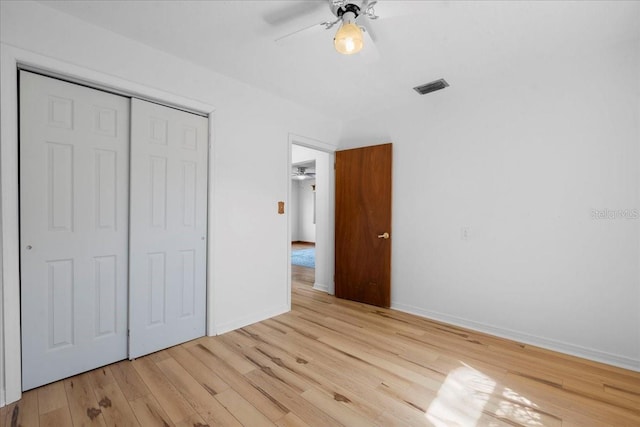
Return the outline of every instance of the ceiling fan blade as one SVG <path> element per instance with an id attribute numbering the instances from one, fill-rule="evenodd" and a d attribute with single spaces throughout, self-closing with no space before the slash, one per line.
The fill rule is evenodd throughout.
<path id="1" fill-rule="evenodd" d="M 295 2 L 290 2 L 290 4 L 283 8 L 265 13 L 263 16 L 265 22 L 272 26 L 280 26 L 296 20 L 307 15 L 314 13 L 319 9 L 327 7 L 327 0 L 312 0 L 314 1 Z"/>
<path id="2" fill-rule="evenodd" d="M 314 34 L 319 33 L 326 30 L 322 22 L 318 22 L 300 29 L 293 31 L 278 37 L 274 40 L 276 43 L 280 43 L 289 39 L 296 38 L 292 36 L 303 36 L 301 35 L 308 36 Z"/>
<path id="3" fill-rule="evenodd" d="M 384 1 L 377 1 L 373 4 L 376 15 L 382 20 L 386 20 L 391 18 L 409 16 L 419 15 L 427 13 L 433 9 L 434 4 L 448 6 L 449 0 L 423 1 L 399 1 L 388 0 Z"/>

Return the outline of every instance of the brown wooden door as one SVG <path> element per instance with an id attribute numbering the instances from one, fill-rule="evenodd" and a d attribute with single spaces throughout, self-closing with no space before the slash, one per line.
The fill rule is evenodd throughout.
<path id="1" fill-rule="evenodd" d="M 383 307 L 390 307 L 391 263 L 391 206 L 392 184 L 392 143 L 336 152 L 336 175 L 335 250 L 335 288 L 337 297 L 352 300 Z"/>

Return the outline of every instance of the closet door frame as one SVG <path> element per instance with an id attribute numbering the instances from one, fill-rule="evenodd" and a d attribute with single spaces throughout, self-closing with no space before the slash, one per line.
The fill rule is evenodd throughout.
<path id="1" fill-rule="evenodd" d="M 0 90 L 2 94 L 0 113 L 0 193 L 1 207 L 0 230 L 2 237 L 1 253 L 2 305 L 0 314 L 0 338 L 4 338 L 4 353 L 0 357 L 0 406 L 20 400 L 22 391 L 21 374 L 20 283 L 19 234 L 18 137 L 19 133 L 18 112 L 18 69 L 26 70 L 126 96 L 149 100 L 174 108 L 180 109 L 207 117 L 209 134 L 208 149 L 208 202 L 207 223 L 213 224 L 214 185 L 213 181 L 214 135 L 215 108 L 211 105 L 89 69 L 11 46 L 3 45 L 0 54 Z M 214 288 L 211 278 L 214 265 L 211 245 L 213 241 L 212 230 L 208 226 L 207 233 L 207 307 L 206 334 L 211 336 L 216 334 L 215 318 L 213 314 Z M 5 389 L 1 387 L 4 379 Z"/>

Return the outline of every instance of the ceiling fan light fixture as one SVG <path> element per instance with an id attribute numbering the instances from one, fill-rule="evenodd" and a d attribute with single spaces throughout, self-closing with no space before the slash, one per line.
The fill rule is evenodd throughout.
<path id="1" fill-rule="evenodd" d="M 341 54 L 350 55 L 358 52 L 364 47 L 362 30 L 355 22 L 356 15 L 353 11 L 348 11 L 342 14 L 342 19 L 343 23 L 337 32 L 334 38 L 334 45 L 336 50 Z"/>
<path id="2" fill-rule="evenodd" d="M 315 173 L 308 173 L 306 167 L 297 167 L 297 169 L 292 175 L 292 179 L 297 180 L 301 180 L 314 179 L 315 177 Z"/>

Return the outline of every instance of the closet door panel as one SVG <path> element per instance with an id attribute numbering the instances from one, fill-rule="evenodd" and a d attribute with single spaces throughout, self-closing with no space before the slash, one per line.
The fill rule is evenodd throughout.
<path id="1" fill-rule="evenodd" d="M 206 309 L 206 243 L 208 126 L 206 118 L 133 98 L 132 103 L 131 162 L 130 304 L 130 359 L 205 335 Z"/>
<path id="2" fill-rule="evenodd" d="M 128 209 L 129 99 L 119 96 L 23 71 L 20 75 L 20 196 L 21 320 L 23 371 L 23 390 L 29 389 L 126 358 L 127 354 Z"/>

